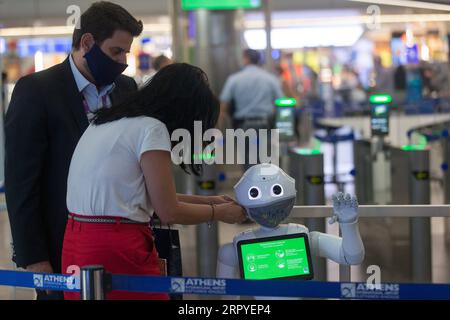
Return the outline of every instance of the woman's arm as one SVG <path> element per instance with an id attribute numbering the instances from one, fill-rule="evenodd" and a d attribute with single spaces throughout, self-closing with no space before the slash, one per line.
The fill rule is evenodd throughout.
<path id="1" fill-rule="evenodd" d="M 177 194 L 178 201 L 187 203 L 198 204 L 219 204 L 236 201 L 233 199 L 225 195 L 217 196 L 203 196 L 193 195 Z"/>
<path id="2" fill-rule="evenodd" d="M 241 222 L 245 220 L 245 213 L 244 209 L 235 203 L 231 202 L 215 205 L 214 212 L 212 206 L 208 204 L 196 204 L 183 202 L 178 199 L 172 174 L 170 153 L 166 151 L 153 150 L 142 153 L 141 160 L 141 167 L 143 171 L 149 196 L 153 207 L 163 223 L 172 224 L 195 224 L 207 222 L 213 219 L 231 223 Z"/>

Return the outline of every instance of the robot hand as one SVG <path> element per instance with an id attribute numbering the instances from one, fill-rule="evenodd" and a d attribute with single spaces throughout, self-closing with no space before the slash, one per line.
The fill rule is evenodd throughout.
<path id="1" fill-rule="evenodd" d="M 358 215 L 358 203 L 356 197 L 349 194 L 344 194 L 340 192 L 332 196 L 333 202 L 333 209 L 334 213 L 333 217 L 329 220 L 329 224 L 332 224 L 337 221 L 340 223 L 352 223 L 357 221 Z"/>

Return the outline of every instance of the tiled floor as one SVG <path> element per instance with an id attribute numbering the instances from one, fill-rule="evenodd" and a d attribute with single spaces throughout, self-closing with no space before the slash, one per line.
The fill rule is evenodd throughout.
<path id="1" fill-rule="evenodd" d="M 398 219 L 379 218 L 375 219 L 360 219 L 360 229 L 366 249 L 366 260 L 362 266 L 352 267 L 351 281 L 363 281 L 367 279 L 366 269 L 368 265 L 375 264 L 380 266 L 382 281 L 387 282 L 407 282 L 411 280 L 409 269 L 409 243 L 407 233 L 408 224 L 406 219 Z M 432 251 L 433 283 L 450 283 L 450 243 L 445 243 L 444 218 L 432 218 Z M 196 258 L 197 260 L 196 226 L 175 226 L 180 230 L 184 276 L 197 276 Z M 10 255 L 10 234 L 7 216 L 6 212 L 0 212 L 0 269 L 9 269 L 13 267 L 9 259 Z M 232 187 L 238 180 L 242 173 L 241 168 L 228 166 L 220 168 L 226 173 L 227 179 L 218 184 L 219 193 L 233 195 Z M 230 242 L 235 234 L 254 225 L 250 224 L 238 225 L 229 225 L 220 223 L 218 230 L 219 245 Z M 4 287 L 0 287 L 0 299 L 33 299 L 35 293 L 31 290 L 25 289 L 14 290 Z M 350 146 L 344 146 L 341 154 L 339 170 L 343 172 L 349 172 L 352 168 Z M 338 264 L 328 261 L 328 281 L 339 281 Z M 438 204 L 442 202 L 442 191 L 439 184 L 432 183 L 432 203 Z M 330 148 L 323 144 L 325 155 L 325 173 L 329 172 L 330 168 Z M 336 190 L 335 185 L 326 185 L 326 196 L 328 203 L 331 196 Z M 337 234 L 337 224 L 327 228 L 329 233 Z M 347 192 L 354 193 L 354 187 L 351 183 L 344 186 Z M 195 296 L 186 296 L 187 300 L 200 298 Z M 201 299 L 205 299 L 204 295 Z"/>

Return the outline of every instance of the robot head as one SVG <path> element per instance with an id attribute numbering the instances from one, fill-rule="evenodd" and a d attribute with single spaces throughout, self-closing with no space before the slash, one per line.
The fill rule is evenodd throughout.
<path id="1" fill-rule="evenodd" d="M 245 208 L 250 218 L 260 225 L 270 228 L 274 228 L 279 225 L 282 221 L 288 217 L 295 203 L 296 193 L 295 184 L 295 180 L 289 176 L 277 166 L 272 164 L 259 164 L 248 169 L 240 180 L 234 187 L 237 202 Z"/>

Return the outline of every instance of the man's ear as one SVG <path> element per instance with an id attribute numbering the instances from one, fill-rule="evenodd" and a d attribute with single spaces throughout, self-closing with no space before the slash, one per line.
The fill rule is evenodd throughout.
<path id="1" fill-rule="evenodd" d="M 90 33 L 86 33 L 84 34 L 83 34 L 80 40 L 80 49 L 85 53 L 89 52 L 94 44 L 95 42 L 95 40 L 92 34 Z"/>

